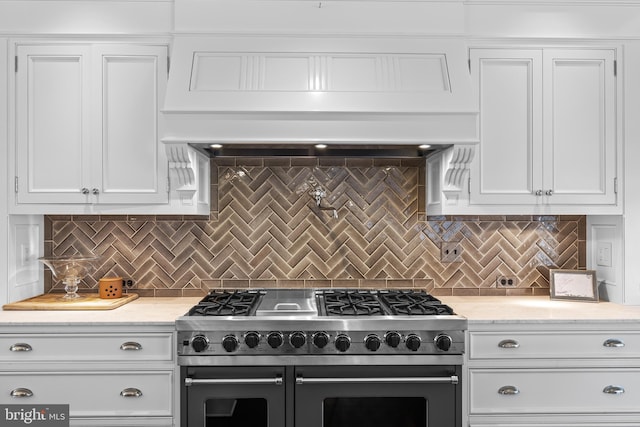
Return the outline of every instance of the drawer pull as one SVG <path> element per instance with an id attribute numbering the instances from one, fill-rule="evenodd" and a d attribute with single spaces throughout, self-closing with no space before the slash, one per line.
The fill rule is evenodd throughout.
<path id="1" fill-rule="evenodd" d="M 618 339 L 608 339 L 604 341 L 603 346 L 611 348 L 620 348 L 625 346 L 625 344 L 622 340 Z"/>
<path id="2" fill-rule="evenodd" d="M 142 350 L 142 345 L 136 342 L 124 342 L 120 347 L 121 350 L 126 351 L 138 351 Z"/>
<path id="3" fill-rule="evenodd" d="M 607 394 L 611 394 L 618 395 L 622 394 L 626 391 L 623 387 L 619 386 L 608 385 L 610 386 L 606 386 L 603 390 L 603 393 Z"/>
<path id="4" fill-rule="evenodd" d="M 15 343 L 17 344 L 13 344 L 10 348 L 10 351 L 15 352 L 25 352 L 32 351 L 32 347 L 27 343 Z"/>
<path id="5" fill-rule="evenodd" d="M 511 339 L 506 339 L 499 342 L 498 347 L 508 349 L 512 349 L 519 348 L 520 346 L 519 342 L 515 340 Z"/>
<path id="6" fill-rule="evenodd" d="M 10 397 L 21 398 L 31 397 L 33 396 L 33 392 L 29 389 L 25 388 L 16 388 L 10 392 Z"/>
<path id="7" fill-rule="evenodd" d="M 520 393 L 520 391 L 517 387 L 513 386 L 502 386 L 498 391 L 499 394 L 504 395 L 516 395 Z"/>
<path id="8" fill-rule="evenodd" d="M 141 397 L 143 393 L 139 389 L 135 388 L 126 388 L 120 392 L 120 396 L 128 398 L 133 397 Z"/>

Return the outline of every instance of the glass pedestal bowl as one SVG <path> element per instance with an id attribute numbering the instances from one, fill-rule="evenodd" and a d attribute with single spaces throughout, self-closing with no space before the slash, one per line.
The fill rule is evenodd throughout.
<path id="1" fill-rule="evenodd" d="M 65 287 L 66 294 L 60 299 L 70 301 L 82 298 L 77 292 L 79 283 L 84 277 L 92 272 L 95 267 L 94 262 L 98 260 L 98 257 L 92 256 L 61 256 L 59 257 L 42 257 L 38 259 L 50 269 L 55 279 L 62 281 Z"/>

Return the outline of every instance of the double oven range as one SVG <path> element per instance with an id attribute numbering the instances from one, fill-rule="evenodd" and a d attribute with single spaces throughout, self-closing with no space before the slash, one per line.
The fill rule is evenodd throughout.
<path id="1" fill-rule="evenodd" d="M 181 381 L 181 427 L 461 427 L 461 369 L 465 344 L 466 319 L 455 314 L 450 308 L 423 291 L 411 290 L 294 289 L 263 289 L 242 291 L 213 291 L 177 321 L 178 353 Z"/>

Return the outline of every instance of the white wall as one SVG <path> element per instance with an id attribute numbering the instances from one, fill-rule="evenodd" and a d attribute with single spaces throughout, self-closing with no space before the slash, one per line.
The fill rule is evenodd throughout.
<path id="1" fill-rule="evenodd" d="M 5 286 L 8 281 L 8 269 L 7 265 L 8 257 L 8 190 L 8 120 L 7 114 L 8 110 L 8 80 L 7 76 L 8 66 L 8 42 L 5 38 L 0 38 L 0 160 L 0 201 L 0 305 L 7 302 L 7 294 Z"/>

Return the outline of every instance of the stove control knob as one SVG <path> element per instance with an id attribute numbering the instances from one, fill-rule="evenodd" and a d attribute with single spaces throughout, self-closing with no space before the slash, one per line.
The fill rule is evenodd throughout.
<path id="1" fill-rule="evenodd" d="M 289 340 L 291 344 L 294 348 L 300 348 L 305 345 L 306 341 L 306 337 L 304 333 L 302 332 L 294 332 L 289 336 Z"/>
<path id="2" fill-rule="evenodd" d="M 406 345 L 409 350 L 413 351 L 417 351 L 421 345 L 421 341 L 420 337 L 414 334 L 411 334 L 407 336 L 406 341 Z"/>
<path id="3" fill-rule="evenodd" d="M 438 334 L 434 339 L 435 346 L 440 350 L 445 351 L 449 351 L 453 343 L 452 339 L 449 335 L 445 334 Z"/>
<path id="4" fill-rule="evenodd" d="M 277 332 L 272 332 L 268 334 L 267 338 L 267 342 L 273 349 L 280 347 L 283 343 L 283 336 L 281 333 Z"/>
<path id="5" fill-rule="evenodd" d="M 260 339 L 260 335 L 256 332 L 247 332 L 244 337 L 244 341 L 246 345 L 250 348 L 254 348 L 258 346 Z"/>
<path id="6" fill-rule="evenodd" d="M 380 348 L 381 342 L 380 338 L 376 335 L 373 334 L 369 335 L 365 338 L 365 346 L 368 350 L 372 351 L 376 351 Z"/>
<path id="7" fill-rule="evenodd" d="M 335 342 L 335 346 L 340 352 L 344 352 L 348 350 L 350 346 L 351 341 L 349 337 L 347 335 L 341 334 L 336 337 Z"/>
<path id="8" fill-rule="evenodd" d="M 236 337 L 233 335 L 228 335 L 223 338 L 222 344 L 224 349 L 228 352 L 232 352 L 237 349 L 238 345 L 238 341 Z"/>
<path id="9" fill-rule="evenodd" d="M 209 340 L 203 335 L 198 335 L 193 337 L 191 341 L 191 345 L 195 352 L 201 352 L 205 350 L 206 350 L 209 345 Z"/>
<path id="10" fill-rule="evenodd" d="M 399 333 L 395 332 L 388 332 L 385 336 L 385 340 L 386 344 L 393 348 L 397 348 L 401 341 L 401 337 Z"/>
<path id="11" fill-rule="evenodd" d="M 321 349 L 325 347 L 329 342 L 329 335 L 325 332 L 318 332 L 313 335 L 312 340 L 313 344 L 318 348 Z"/>

